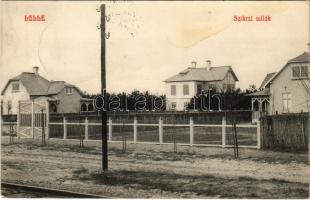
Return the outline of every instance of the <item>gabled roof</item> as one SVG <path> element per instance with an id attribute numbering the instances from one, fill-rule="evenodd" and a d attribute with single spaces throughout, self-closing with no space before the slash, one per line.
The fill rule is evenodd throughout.
<path id="1" fill-rule="evenodd" d="M 10 79 L 9 80 L 4 88 L 1 93 L 1 95 L 3 95 L 10 82 L 15 81 L 21 81 L 23 85 L 26 89 L 29 94 L 32 95 L 45 95 L 50 83 L 50 82 L 41 76 L 33 73 L 24 72 L 18 76 L 15 77 Z"/>
<path id="2" fill-rule="evenodd" d="M 76 86 L 71 84 L 69 84 L 64 81 L 51 81 L 47 92 L 49 94 L 47 95 L 57 94 L 62 91 L 65 87 L 71 87 L 75 88 L 83 97 L 84 93 Z"/>
<path id="3" fill-rule="evenodd" d="M 193 81 L 218 81 L 223 80 L 228 72 L 231 72 L 234 77 L 236 81 L 239 81 L 237 77 L 230 66 L 221 66 L 219 67 L 211 67 L 209 71 L 207 68 L 188 68 L 173 76 L 165 80 L 164 82 L 174 82 Z"/>
<path id="4" fill-rule="evenodd" d="M 49 94 L 56 94 L 60 92 L 65 86 L 66 83 L 63 81 L 51 81 L 47 92 Z"/>
<path id="5" fill-rule="evenodd" d="M 274 80 L 290 63 L 305 63 L 310 62 L 310 54 L 309 52 L 305 52 L 300 55 L 294 58 L 289 60 L 281 69 L 281 70 L 272 77 L 269 81 L 270 82 Z"/>
<path id="6" fill-rule="evenodd" d="M 77 87 L 73 85 L 69 84 L 64 81 L 49 81 L 43 77 L 37 74 L 28 72 L 23 72 L 23 73 L 17 76 L 10 79 L 9 80 L 5 86 L 0 95 L 4 95 L 4 93 L 11 81 L 21 81 L 23 85 L 29 94 L 29 95 L 34 96 L 45 96 L 54 94 L 58 94 L 64 87 L 69 86 L 76 88 L 77 91 L 83 96 L 83 92 Z"/>
<path id="7" fill-rule="evenodd" d="M 289 62 L 309 62 L 310 60 L 310 53 L 308 52 L 304 52 L 304 53 L 288 61 Z"/>
<path id="8" fill-rule="evenodd" d="M 275 72 L 271 72 L 273 73 L 268 73 L 265 77 L 260 86 L 259 89 L 261 89 L 265 87 L 266 87 L 266 86 L 274 75 L 277 73 Z"/>

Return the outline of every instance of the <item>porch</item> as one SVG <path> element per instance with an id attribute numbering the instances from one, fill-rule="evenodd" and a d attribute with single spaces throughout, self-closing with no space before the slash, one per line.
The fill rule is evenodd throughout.
<path id="1" fill-rule="evenodd" d="M 251 101 L 252 119 L 252 123 L 256 123 L 260 118 L 261 117 L 266 115 L 269 114 L 270 106 L 270 96 L 269 89 L 264 89 L 264 90 L 253 93 L 248 96 L 251 96 Z"/>

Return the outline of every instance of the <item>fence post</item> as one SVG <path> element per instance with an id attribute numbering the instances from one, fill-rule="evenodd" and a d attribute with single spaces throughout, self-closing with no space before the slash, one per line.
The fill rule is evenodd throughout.
<path id="1" fill-rule="evenodd" d="M 89 118 L 85 117 L 85 140 L 88 140 L 89 139 L 88 126 L 88 119 Z"/>
<path id="2" fill-rule="evenodd" d="M 163 122 L 162 117 L 159 117 L 159 143 L 162 144 L 163 142 Z"/>
<path id="3" fill-rule="evenodd" d="M 222 148 L 225 148 L 226 146 L 226 120 L 225 116 L 223 116 L 222 121 Z"/>
<path id="4" fill-rule="evenodd" d="M 31 113 L 32 111 L 31 116 L 32 116 L 31 125 L 31 133 L 33 139 L 34 137 L 34 125 L 35 121 L 33 120 L 35 120 L 34 109 L 34 102 L 32 99 L 31 104 L 31 110 L 32 108 Z"/>
<path id="5" fill-rule="evenodd" d="M 194 124 L 193 117 L 190 117 L 190 145 L 191 147 L 194 143 Z"/>
<path id="6" fill-rule="evenodd" d="M 260 125 L 260 121 L 258 118 L 257 123 L 257 149 L 261 149 L 261 136 Z"/>
<path id="7" fill-rule="evenodd" d="M 137 141 L 137 131 L 138 133 L 137 126 L 137 122 L 138 124 L 137 119 L 137 118 L 135 115 L 134 120 L 134 122 L 133 127 L 134 125 L 133 129 L 134 133 L 133 132 L 134 136 L 133 134 L 134 143 L 138 142 Z"/>
<path id="8" fill-rule="evenodd" d="M 16 132 L 18 139 L 19 137 L 19 133 L 20 119 L 20 104 L 18 100 L 17 113 L 17 119 Z"/>
<path id="9" fill-rule="evenodd" d="M 108 141 L 112 141 L 112 119 L 110 116 L 108 119 Z"/>
<path id="10" fill-rule="evenodd" d="M 67 139 L 67 127 L 66 123 L 67 121 L 65 117 L 63 119 L 63 127 L 64 125 L 63 129 L 64 127 L 63 133 L 64 131 L 63 139 Z"/>
<path id="11" fill-rule="evenodd" d="M 46 111 L 46 134 L 48 140 L 49 138 L 49 104 L 47 100 L 46 106 L 47 104 Z"/>

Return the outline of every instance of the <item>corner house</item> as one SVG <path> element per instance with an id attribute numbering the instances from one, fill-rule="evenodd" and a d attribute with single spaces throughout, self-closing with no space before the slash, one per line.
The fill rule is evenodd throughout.
<path id="1" fill-rule="evenodd" d="M 267 74 L 262 83 L 260 87 L 258 92 L 249 95 L 252 97 L 252 107 L 253 115 L 252 119 L 258 119 L 261 115 L 268 114 L 296 113 L 309 112 L 310 110 L 310 85 L 309 76 L 310 56 L 309 52 L 305 52 L 290 60 L 281 68 L 279 72 L 275 72 Z"/>
<path id="2" fill-rule="evenodd" d="M 39 67 L 33 67 L 33 72 L 23 72 L 19 75 L 13 78 L 9 79 L 1 93 L 1 108 L 2 114 L 17 114 L 18 111 L 19 101 L 41 101 L 47 101 L 49 106 L 49 113 L 69 113 L 90 112 L 94 111 L 93 103 L 91 99 L 83 98 L 84 94 L 76 85 L 69 84 L 64 81 L 50 81 L 39 75 Z"/>

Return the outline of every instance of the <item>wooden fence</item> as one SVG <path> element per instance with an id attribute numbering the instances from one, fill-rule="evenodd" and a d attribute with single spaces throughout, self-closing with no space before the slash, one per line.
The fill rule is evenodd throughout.
<path id="1" fill-rule="evenodd" d="M 265 149 L 270 149 L 288 151 L 307 151 L 309 143 L 309 113 L 305 113 L 303 114 L 285 114 L 281 115 L 265 116 L 261 118 L 262 140 L 262 147 Z"/>
<path id="2" fill-rule="evenodd" d="M 138 119 L 136 116 L 132 122 L 114 122 L 110 116 L 107 123 L 108 127 L 108 138 L 110 142 L 115 141 L 121 141 L 125 138 L 133 143 L 169 144 L 175 142 L 181 145 L 191 145 L 208 146 L 229 147 L 233 146 L 233 128 L 231 124 L 226 123 L 226 119 L 223 117 L 221 124 L 195 124 L 193 117 L 190 117 L 188 123 L 177 123 L 171 124 L 165 123 L 162 117 L 157 118 L 157 123 L 139 123 Z M 74 118 L 75 121 L 69 118 L 63 117 L 62 120 L 50 120 L 48 128 L 49 138 L 68 139 L 77 139 L 82 138 L 86 140 L 101 140 L 101 122 L 95 122 L 86 117 Z M 255 125 L 249 124 L 236 124 L 239 147 L 254 148 L 260 149 L 260 125 L 259 122 Z"/>
<path id="3" fill-rule="evenodd" d="M 1 135 L 5 135 L 4 136 L 12 134 L 15 135 L 17 135 L 17 115 L 3 115 L 1 116 L 0 129 Z"/>

